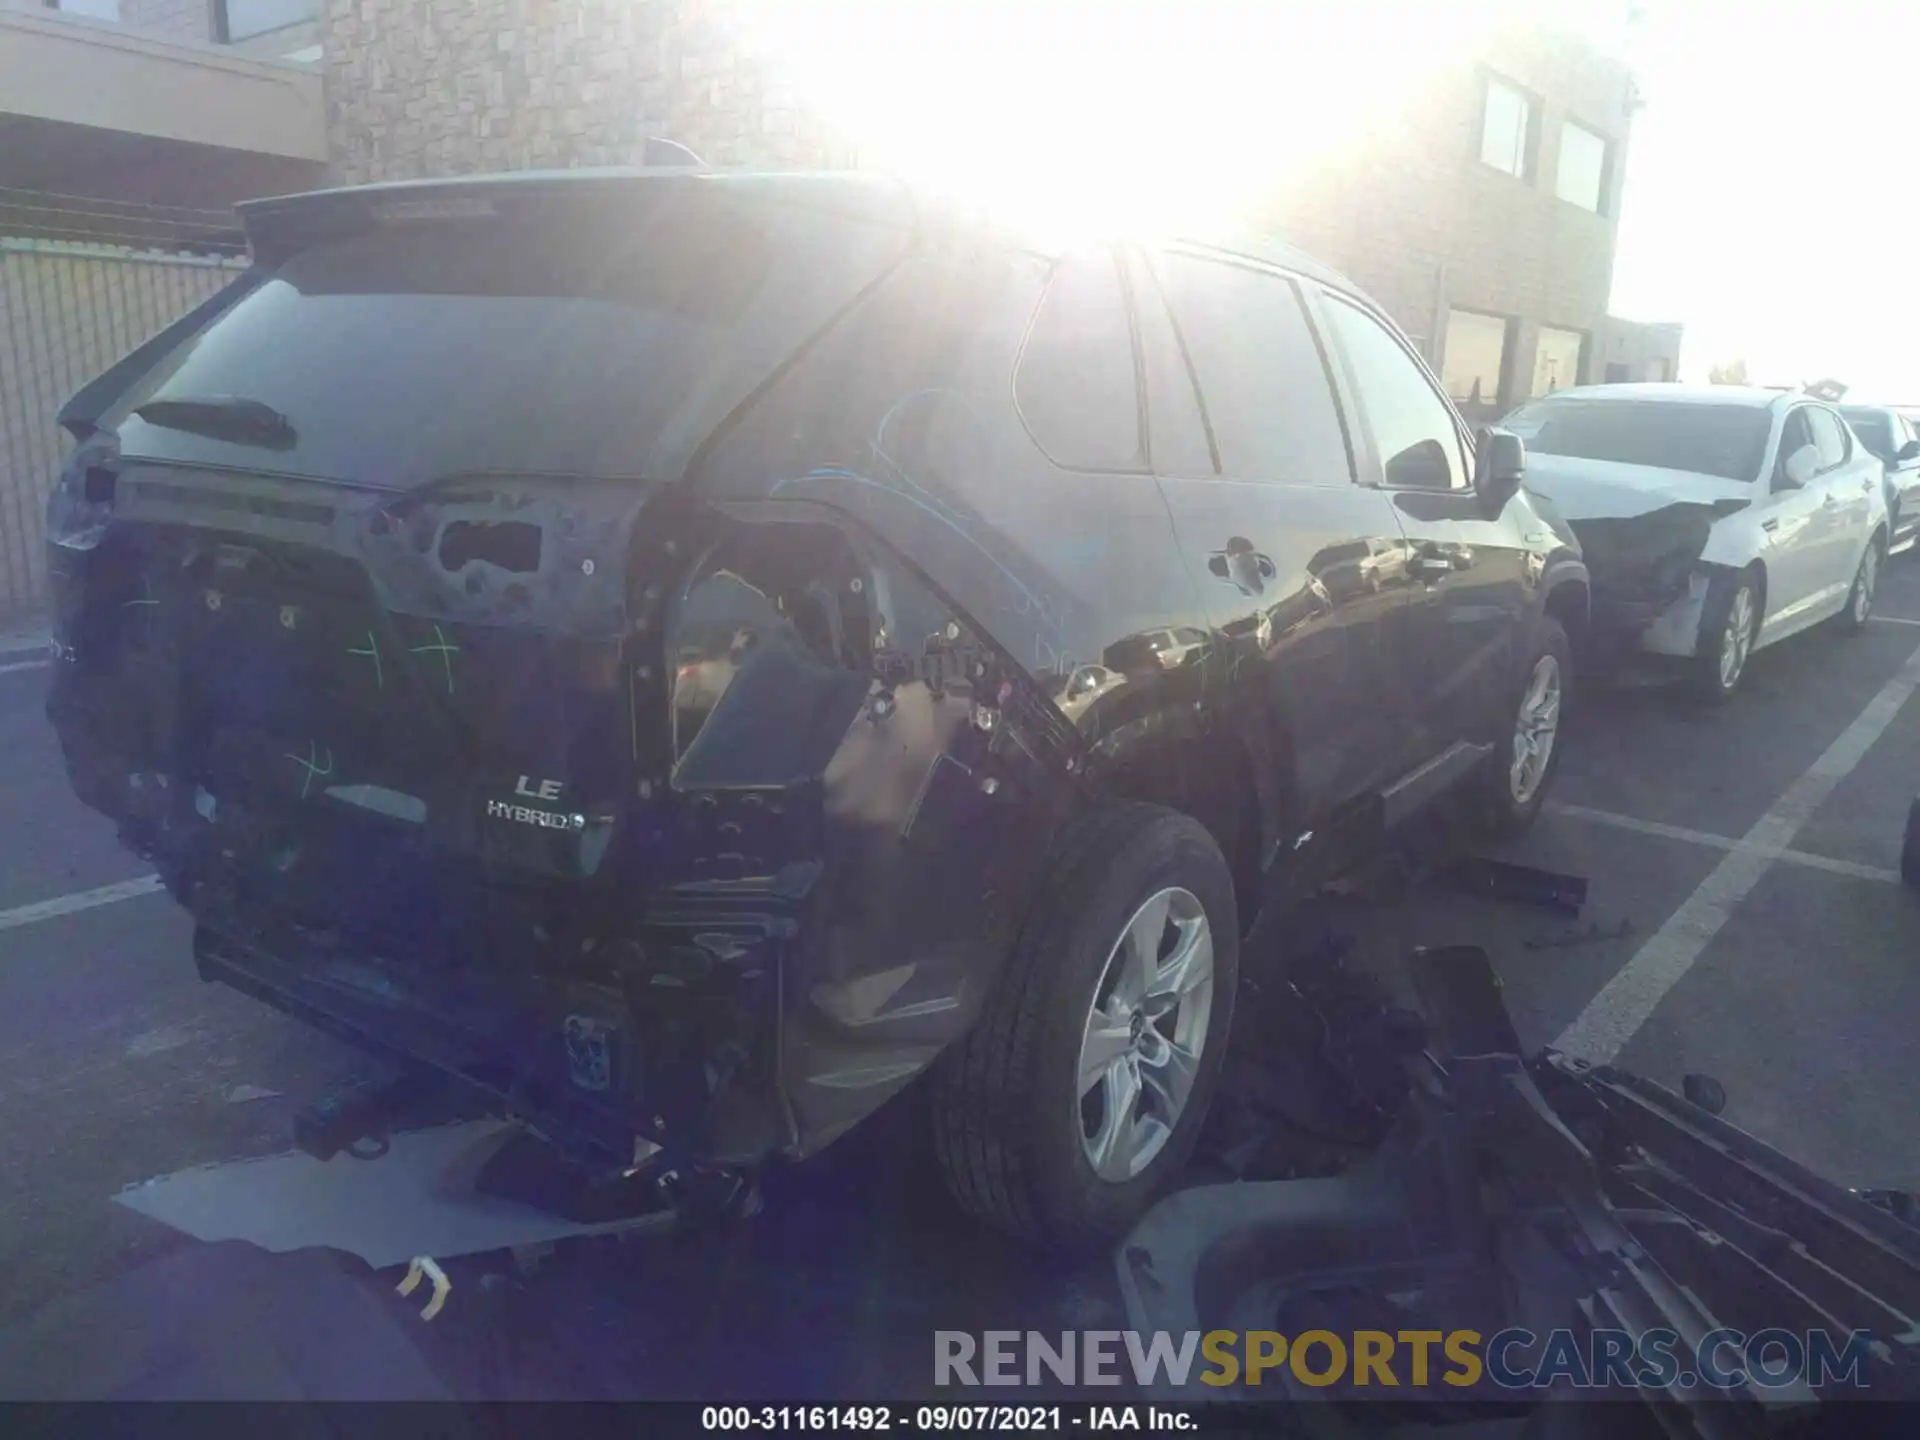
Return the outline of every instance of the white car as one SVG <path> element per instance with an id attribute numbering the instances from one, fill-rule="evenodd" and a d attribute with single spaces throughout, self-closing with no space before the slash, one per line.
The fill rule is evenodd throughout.
<path id="1" fill-rule="evenodd" d="M 1144 638 L 1149 648 L 1163 668 L 1173 669 L 1190 662 L 1205 647 L 1208 637 L 1204 631 L 1189 626 L 1148 632 Z"/>
<path id="2" fill-rule="evenodd" d="M 1688 660 L 1696 690 L 1710 700 L 1724 700 L 1738 687 L 1752 652 L 1834 617 L 1845 631 L 1863 628 L 1870 613 L 1889 528 L 1881 461 L 1855 438 L 1835 407 L 1804 395 L 1741 387 L 1648 383 L 1569 388 L 1525 405 L 1502 422 L 1527 444 L 1526 488 L 1549 502 L 1580 539 L 1592 582 L 1595 639 Z"/>

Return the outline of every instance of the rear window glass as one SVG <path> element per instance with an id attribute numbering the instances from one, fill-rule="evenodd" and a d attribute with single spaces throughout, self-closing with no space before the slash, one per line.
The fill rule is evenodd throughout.
<path id="1" fill-rule="evenodd" d="M 215 323 L 168 356 L 105 416 L 130 455 L 407 487 L 445 475 L 472 472 L 648 476 L 668 471 L 763 377 L 904 250 L 905 234 L 882 223 L 820 208 L 680 190 L 647 194 L 643 185 L 598 209 L 390 225 L 328 241 L 297 254 Z M 261 448 L 233 437 L 154 425 L 129 413 L 147 402 L 237 399 L 260 402 L 285 416 L 293 442 Z"/>
<path id="2" fill-rule="evenodd" d="M 1770 424 L 1769 411 L 1757 406 L 1608 399 L 1559 398 L 1522 406 L 1503 422 L 1534 452 L 1671 469 L 1746 481 L 1754 480 L 1761 470 Z"/>

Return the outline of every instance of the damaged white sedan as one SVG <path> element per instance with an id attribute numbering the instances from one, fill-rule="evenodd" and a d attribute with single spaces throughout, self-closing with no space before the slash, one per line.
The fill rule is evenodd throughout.
<path id="1" fill-rule="evenodd" d="M 1889 531 L 1881 462 L 1859 443 L 1835 408 L 1804 395 L 1755 388 L 1652 383 L 1576 387 L 1524 405 L 1502 422 L 1528 446 L 1526 488 L 1557 510 L 1580 540 L 1593 584 L 1593 640 L 1602 653 L 1638 652 L 1683 659 L 1696 692 L 1712 702 L 1727 699 L 1739 686 L 1752 652 L 1832 618 L 1842 631 L 1857 632 L 1868 620 Z"/>

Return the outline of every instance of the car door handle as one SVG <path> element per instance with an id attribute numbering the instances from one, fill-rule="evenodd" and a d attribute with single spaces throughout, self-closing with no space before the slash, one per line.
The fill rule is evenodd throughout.
<path id="1" fill-rule="evenodd" d="M 1777 519 L 1768 518 L 1762 521 L 1762 529 L 1767 532 L 1771 533 L 1777 531 L 1779 523 Z"/>

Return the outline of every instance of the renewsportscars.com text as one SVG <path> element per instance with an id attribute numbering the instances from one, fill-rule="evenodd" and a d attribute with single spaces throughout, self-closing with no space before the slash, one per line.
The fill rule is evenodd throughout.
<path id="1" fill-rule="evenodd" d="M 1779 1389 L 1799 1385 L 1869 1390 L 1873 1347 L 1868 1333 L 1714 1330 L 1690 1348 L 1675 1331 L 1555 1330 L 1542 1334 L 1516 1327 L 1486 1336 L 1471 1330 L 1244 1332 L 1085 1331 L 1081 1332 L 935 1331 L 935 1385 L 968 1387 L 1033 1385 L 1214 1387 L 1348 1384 L 1357 1387 L 1493 1386 L 1516 1390 L 1658 1386 Z"/>

